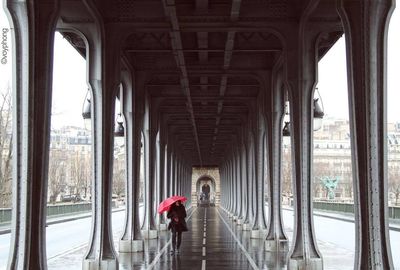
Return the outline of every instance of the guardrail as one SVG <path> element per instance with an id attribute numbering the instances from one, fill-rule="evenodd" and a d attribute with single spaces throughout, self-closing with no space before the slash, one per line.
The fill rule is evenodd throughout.
<path id="1" fill-rule="evenodd" d="M 328 202 L 314 201 L 313 204 L 313 208 L 315 209 L 332 211 L 348 213 L 354 213 L 354 204 L 350 203 L 346 203 Z"/>
<path id="2" fill-rule="evenodd" d="M 68 215 L 68 214 L 77 213 L 87 212 L 91 211 L 91 202 L 79 202 L 75 203 L 66 203 L 50 205 L 47 206 L 47 216 L 50 217 Z M 9 223 L 11 220 L 12 210 L 9 208 L 0 208 L 0 224 Z M 115 207 L 115 203 L 114 200 L 112 203 L 112 207 Z"/>
<path id="3" fill-rule="evenodd" d="M 48 205 L 47 208 L 47 216 L 55 216 L 68 214 L 73 213 L 82 212 L 86 212 L 91 211 L 91 206 L 93 205 L 89 202 L 90 203 L 83 203 L 77 202 L 79 203 L 66 204 L 62 204 Z"/>
<path id="4" fill-rule="evenodd" d="M 5 223 L 7 223 L 11 221 L 11 209 L 7 208 L 1 208 L 0 211 L 0 224 Z"/>
<path id="5" fill-rule="evenodd" d="M 350 203 L 326 202 L 317 201 L 313 201 L 313 208 L 315 209 L 331 211 L 349 213 L 354 213 L 354 204 Z M 400 219 L 400 207 L 396 206 L 389 206 L 389 218 L 396 219 Z"/>

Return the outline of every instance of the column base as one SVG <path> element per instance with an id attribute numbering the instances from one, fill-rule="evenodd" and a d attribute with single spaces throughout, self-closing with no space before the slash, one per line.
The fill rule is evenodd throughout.
<path id="1" fill-rule="evenodd" d="M 307 259 L 297 259 L 289 258 L 288 261 L 288 265 L 287 269 L 290 270 L 301 270 L 305 269 L 310 270 L 322 270 L 323 268 L 323 262 L 321 258 L 312 258 L 305 260 Z"/>
<path id="2" fill-rule="evenodd" d="M 264 245 L 264 247 L 266 251 L 275 252 L 284 252 L 288 251 L 289 247 L 288 240 L 284 239 L 280 240 L 279 239 L 275 240 L 265 240 Z"/>
<path id="3" fill-rule="evenodd" d="M 142 230 L 142 235 L 144 239 L 154 239 L 158 238 L 158 231 L 156 230 Z"/>
<path id="4" fill-rule="evenodd" d="M 262 230 L 251 230 L 251 234 L 250 238 L 257 239 L 262 238 Z"/>
<path id="5" fill-rule="evenodd" d="M 249 223 L 243 223 L 242 229 L 245 231 L 247 231 L 251 230 L 251 227 Z"/>
<path id="6" fill-rule="evenodd" d="M 264 259 L 268 270 L 269 269 L 286 269 L 286 266 L 287 252 L 265 252 L 264 257 L 265 255 Z"/>
<path id="7" fill-rule="evenodd" d="M 243 223 L 243 219 L 237 219 L 237 225 L 242 225 Z"/>
<path id="8" fill-rule="evenodd" d="M 144 250 L 144 244 L 143 240 L 120 240 L 119 243 L 119 252 L 121 253 L 125 253 L 140 252 Z"/>
<path id="9" fill-rule="evenodd" d="M 145 256 L 144 252 L 138 252 L 134 253 L 120 253 L 118 258 L 119 260 L 120 266 L 122 266 L 122 269 L 129 269 L 134 263 L 143 262 L 144 264 L 144 256 Z"/>
<path id="10" fill-rule="evenodd" d="M 82 267 L 83 270 L 117 270 L 119 265 L 118 266 L 118 261 L 115 257 L 115 259 L 103 260 L 97 260 L 87 259 L 83 260 Z"/>
<path id="11" fill-rule="evenodd" d="M 166 231 L 167 229 L 167 224 L 159 224 L 159 230 L 162 231 Z"/>

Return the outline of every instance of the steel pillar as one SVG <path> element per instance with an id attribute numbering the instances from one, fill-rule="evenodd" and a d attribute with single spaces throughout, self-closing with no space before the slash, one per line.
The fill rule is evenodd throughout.
<path id="1" fill-rule="evenodd" d="M 144 244 L 140 229 L 139 212 L 140 180 L 141 137 L 141 130 L 143 118 L 141 106 L 143 105 L 143 92 L 141 97 L 139 94 L 139 89 L 132 91 L 132 78 L 126 71 L 122 73 L 122 82 L 124 87 L 123 104 L 123 112 L 125 120 L 125 145 L 127 150 L 126 153 L 126 196 L 125 215 L 126 215 L 123 233 L 119 242 L 119 253 L 141 252 L 144 248 Z M 127 149 L 133 149 L 130 151 Z"/>
<path id="2" fill-rule="evenodd" d="M 249 195 L 251 189 L 250 188 L 249 175 L 248 153 L 247 149 L 248 149 L 245 143 L 245 141 L 243 141 L 242 148 L 242 171 L 243 187 L 244 197 L 243 204 L 244 202 L 243 215 L 243 219 L 242 221 L 243 225 L 242 229 L 245 230 L 249 230 L 250 228 L 250 220 L 249 216 L 250 212 L 250 197 L 251 199 L 250 193 Z"/>
<path id="3" fill-rule="evenodd" d="M 387 35 L 390 16 L 394 8 L 394 1 L 390 0 L 376 1 L 339 1 L 339 11 L 344 27 L 346 35 L 347 62 L 349 86 L 350 120 L 353 165 L 356 236 L 356 255 L 354 269 L 393 269 L 393 265 L 389 237 L 388 225 L 387 156 L 386 81 Z"/>
<path id="4" fill-rule="evenodd" d="M 156 155 L 156 139 L 157 131 L 155 127 L 156 120 L 154 118 L 154 112 L 152 107 L 153 105 L 151 101 L 149 96 L 146 96 L 145 107 L 144 111 L 145 111 L 144 117 L 145 149 L 144 153 L 145 155 L 145 202 L 144 206 L 146 210 L 145 209 L 144 223 L 142 229 L 142 234 L 145 239 L 153 239 L 158 237 L 158 233 L 155 220 L 154 207 L 155 200 L 154 196 L 155 194 L 155 183 L 156 169 L 155 165 Z"/>
<path id="5" fill-rule="evenodd" d="M 237 199 L 238 203 L 237 224 L 240 225 L 242 224 L 243 213 L 242 208 L 243 210 L 243 203 L 242 199 L 243 195 L 242 176 L 241 171 L 241 160 L 240 145 L 238 141 L 238 146 L 236 150 L 236 160 L 235 164 L 236 170 L 237 179 L 238 193 L 238 197 Z"/>
<path id="6" fill-rule="evenodd" d="M 253 221 L 251 229 L 251 238 L 260 238 L 261 236 L 260 217 L 261 213 L 260 208 L 260 202 L 259 204 L 261 194 L 260 193 L 261 189 L 260 188 L 260 173 L 259 166 L 261 166 L 260 156 L 260 137 L 262 131 L 255 127 L 253 134 L 253 149 L 252 153 L 253 159 L 252 165 L 254 172 L 253 183 L 252 187 L 253 195 L 253 205 L 254 209 L 253 216 Z"/>
<path id="7" fill-rule="evenodd" d="M 114 35 L 112 31 L 106 30 L 105 34 L 99 31 L 94 31 L 93 36 L 88 37 L 89 41 L 89 82 L 92 92 L 92 123 L 93 149 L 94 156 L 93 161 L 93 177 L 92 200 L 93 206 L 92 233 L 88 249 L 83 261 L 83 269 L 97 270 L 98 269 L 118 269 L 118 263 L 113 244 L 111 228 L 111 210 L 112 180 L 114 133 L 114 127 L 115 99 L 120 83 L 120 56 L 119 48 Z M 93 28 L 101 27 L 103 22 L 98 18 L 95 10 L 89 7 L 97 24 Z"/>
<path id="8" fill-rule="evenodd" d="M 269 217 L 268 219 L 269 223 L 266 240 L 265 241 L 265 249 L 269 251 L 288 251 L 288 239 L 284 231 L 282 220 L 282 208 L 281 197 L 282 193 L 281 182 L 281 167 L 282 159 L 281 155 L 282 151 L 282 122 L 284 115 L 284 94 L 281 90 L 283 85 L 282 76 L 282 71 L 279 67 L 274 69 L 272 80 L 272 88 L 271 95 L 266 99 L 272 110 L 266 114 L 267 126 L 269 126 L 270 133 L 267 137 L 268 150 L 269 178 L 269 212 L 268 210 Z"/>
<path id="9" fill-rule="evenodd" d="M 291 41 L 292 46 L 288 48 L 287 57 L 287 77 L 289 88 L 290 114 L 291 124 L 292 164 L 294 165 L 292 170 L 294 182 L 293 188 L 294 194 L 294 212 L 295 216 L 294 233 L 292 248 L 289 254 L 288 269 L 294 269 L 298 270 L 303 269 L 323 269 L 323 264 L 322 257 L 317 247 L 314 231 L 312 200 L 312 162 L 313 110 L 313 97 L 314 87 L 316 83 L 317 65 L 317 55 L 315 49 L 310 48 L 316 48 L 316 43 L 315 33 L 307 32 L 304 21 L 297 29 L 293 29 L 293 41 Z"/>
<path id="10" fill-rule="evenodd" d="M 13 77 L 13 173 L 12 232 L 8 265 L 7 269 L 47 269 L 46 248 L 46 220 L 47 186 L 49 148 L 52 89 L 52 68 L 55 24 L 58 17 L 59 7 L 59 1 L 46 1 L 36 2 L 7 0 L 5 4 L 9 16 L 12 21 L 13 33 L 13 61 L 15 66 Z"/>
<path id="11" fill-rule="evenodd" d="M 163 133 L 160 133 L 159 144 L 159 153 L 158 158 L 159 162 L 158 179 L 158 187 L 159 185 L 158 194 L 159 196 L 158 201 L 159 203 L 165 199 L 167 198 L 166 193 L 165 168 L 166 168 L 165 164 L 166 152 L 166 145 L 163 137 Z M 162 230 L 166 230 L 166 222 L 164 214 L 158 215 L 159 217 L 159 229 Z"/>

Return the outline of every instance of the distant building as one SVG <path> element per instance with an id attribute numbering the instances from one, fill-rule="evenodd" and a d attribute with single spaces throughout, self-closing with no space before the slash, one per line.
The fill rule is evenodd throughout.
<path id="1" fill-rule="evenodd" d="M 327 191 L 323 184 L 322 179 L 325 177 L 338 178 L 339 182 L 335 191 L 336 199 L 346 201 L 353 200 L 353 182 L 350 135 L 349 126 L 349 121 L 347 120 L 329 118 L 323 120 L 323 127 L 318 131 L 314 132 L 314 150 L 313 154 L 314 162 L 314 182 L 313 191 L 314 199 L 327 199 Z M 396 123 L 388 123 L 387 139 L 388 145 L 387 151 L 388 155 L 388 180 L 389 204 L 395 204 L 397 199 L 397 203 L 400 204 L 400 122 Z M 284 137 L 283 144 L 283 152 L 284 162 L 288 162 L 284 159 L 290 151 L 290 141 L 289 137 Z"/>
<path id="2" fill-rule="evenodd" d="M 90 151 L 91 145 L 91 136 L 90 131 L 86 130 L 82 128 L 72 126 L 68 126 L 60 129 L 51 131 L 50 148 L 53 149 L 64 149 L 73 150 L 77 147 L 81 148 L 81 150 L 83 146 L 85 149 Z"/>

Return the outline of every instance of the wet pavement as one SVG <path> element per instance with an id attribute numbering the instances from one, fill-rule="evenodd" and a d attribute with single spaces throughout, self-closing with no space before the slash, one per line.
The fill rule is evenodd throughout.
<path id="1" fill-rule="evenodd" d="M 229 218 L 224 211 L 217 207 L 200 207 L 193 210 L 188 221 L 189 232 L 183 233 L 181 250 L 180 254 L 170 255 L 171 246 L 170 241 L 170 233 L 166 231 L 161 232 L 158 239 L 144 241 L 145 245 L 144 252 L 131 254 L 118 254 L 120 269 L 132 270 L 141 269 L 153 269 L 157 270 L 176 269 L 216 269 L 220 270 L 237 269 L 286 269 L 287 252 L 274 253 L 265 251 L 263 240 L 259 239 L 250 239 L 250 231 L 244 231 Z M 324 269 L 353 269 L 354 252 L 329 242 L 318 241 L 318 247 L 323 255 Z M 48 268 L 60 270 L 67 269 L 81 269 L 82 259 L 86 250 L 86 246 L 76 248 L 65 254 L 56 257 L 48 261 Z M 293 232 L 291 228 L 284 227 L 290 241 Z M 118 238 L 114 237 L 114 241 L 118 251 Z"/>

